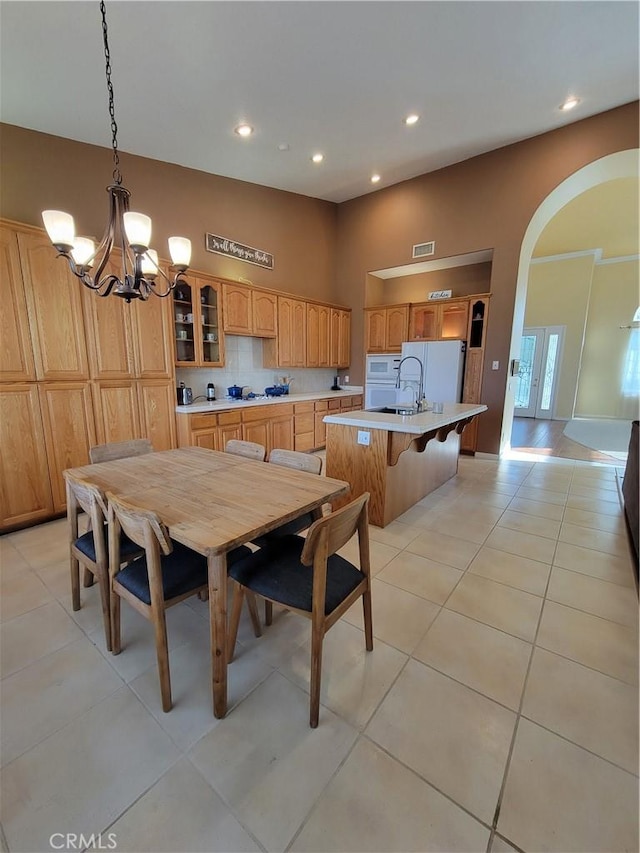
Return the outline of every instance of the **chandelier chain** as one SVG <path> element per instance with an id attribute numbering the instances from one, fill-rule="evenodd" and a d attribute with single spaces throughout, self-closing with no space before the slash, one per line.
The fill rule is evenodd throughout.
<path id="1" fill-rule="evenodd" d="M 115 119 L 114 94 L 111 79 L 111 72 L 110 53 L 108 39 L 108 31 L 106 19 L 106 9 L 104 0 L 101 0 L 100 6 L 102 17 L 102 24 L 105 60 L 105 69 L 109 102 L 109 112 L 111 120 L 112 143 L 114 168 L 113 173 L 113 179 L 117 185 L 122 185 L 122 176 L 119 167 L 119 154 L 117 144 L 117 133 L 118 129 Z"/>

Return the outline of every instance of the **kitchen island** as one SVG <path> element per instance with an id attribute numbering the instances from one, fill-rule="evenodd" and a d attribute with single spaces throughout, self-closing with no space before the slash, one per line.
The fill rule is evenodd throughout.
<path id="1" fill-rule="evenodd" d="M 324 416 L 327 427 L 326 476 L 350 482 L 352 492 L 339 503 L 334 503 L 334 508 L 353 499 L 366 491 L 370 492 L 369 521 L 380 528 L 385 526 L 457 473 L 461 432 L 472 420 L 488 408 L 481 404 L 445 404 L 441 415 L 428 412 L 404 415 L 375 411 L 354 411 Z"/>

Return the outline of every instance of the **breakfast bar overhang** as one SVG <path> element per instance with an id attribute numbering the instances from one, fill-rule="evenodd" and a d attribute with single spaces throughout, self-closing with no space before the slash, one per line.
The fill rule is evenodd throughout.
<path id="1" fill-rule="evenodd" d="M 461 434 L 464 428 L 488 408 L 481 404 L 445 404 L 442 414 L 425 412 L 408 415 L 393 414 L 377 411 L 358 411 L 325 416 L 324 420 L 327 425 L 326 476 L 350 482 L 351 492 L 342 502 L 346 503 L 367 490 L 370 494 L 369 522 L 383 528 L 457 473 Z"/>

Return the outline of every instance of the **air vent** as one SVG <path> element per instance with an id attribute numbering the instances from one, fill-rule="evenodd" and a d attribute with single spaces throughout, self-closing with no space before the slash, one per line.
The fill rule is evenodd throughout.
<path id="1" fill-rule="evenodd" d="M 413 245 L 412 258 L 416 259 L 435 254 L 435 241 L 432 241 L 420 244 Z"/>

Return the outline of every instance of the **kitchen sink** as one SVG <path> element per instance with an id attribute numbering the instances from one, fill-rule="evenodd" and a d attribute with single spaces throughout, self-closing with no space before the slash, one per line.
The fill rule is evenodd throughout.
<path id="1" fill-rule="evenodd" d="M 395 414 L 405 416 L 409 416 L 417 414 L 417 410 L 415 407 L 407 406 L 395 406 L 393 407 L 385 407 L 376 410 L 383 413 L 391 414 Z"/>

